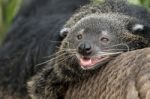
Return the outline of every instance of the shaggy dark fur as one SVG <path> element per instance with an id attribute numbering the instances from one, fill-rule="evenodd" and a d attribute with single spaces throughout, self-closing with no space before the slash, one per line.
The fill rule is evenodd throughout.
<path id="1" fill-rule="evenodd" d="M 88 2 L 84 0 L 30 0 L 27 1 L 25 1 L 25 4 L 20 11 L 14 21 L 10 30 L 9 31 L 7 36 L 0 50 L 0 79 L 1 77 L 0 84 L 0 99 L 27 99 L 29 98 L 27 94 L 26 85 L 26 81 L 31 78 L 30 77 L 34 75 L 43 68 L 46 64 L 36 65 L 42 63 L 49 59 L 47 56 L 52 55 L 56 50 L 57 52 L 57 47 L 55 46 L 59 46 L 62 39 L 59 35 L 59 32 L 63 25 L 69 18 L 72 15 L 76 8 L 83 5 L 84 4 Z M 112 10 L 113 11 L 120 12 L 124 11 L 125 14 L 133 16 L 136 15 L 141 19 L 143 16 L 149 24 L 149 18 L 147 12 L 142 8 L 134 6 L 128 7 L 131 9 L 126 9 L 122 8 L 122 9 L 118 11 L 116 10 L 120 5 L 118 6 L 112 5 L 110 6 Z M 105 8 L 107 9 L 104 10 L 108 13 L 110 9 Z M 47 70 L 48 74 L 53 72 Z M 92 12 L 96 12 L 96 11 L 92 8 Z M 102 7 L 105 6 L 104 4 Z M 136 10 L 133 9 L 135 8 Z M 64 72 L 67 73 L 69 72 Z M 50 75 L 45 75 L 48 76 Z"/>
<path id="2" fill-rule="evenodd" d="M 149 34 L 150 27 L 149 23 L 150 21 L 148 16 L 149 12 L 142 8 L 132 5 L 131 6 L 122 0 L 106 0 L 106 2 L 100 5 L 88 5 L 83 7 L 74 15 L 70 19 L 65 26 L 66 28 L 70 28 L 66 37 L 63 41 L 58 52 L 56 53 L 55 58 L 50 58 L 51 62 L 47 65 L 45 69 L 38 74 L 33 77 L 31 81 L 28 82 L 30 92 L 33 99 L 57 99 L 64 96 L 66 89 L 69 84 L 75 84 L 81 80 L 89 78 L 101 68 L 105 66 L 106 63 L 110 61 L 114 57 L 109 53 L 117 52 L 121 52 L 134 50 L 144 48 L 150 46 L 150 32 Z M 134 15 L 130 12 L 135 11 Z M 104 55 L 99 53 L 108 53 Z M 145 13 L 145 17 L 141 18 Z"/>
<path id="3" fill-rule="evenodd" d="M 150 97 L 150 93 L 149 95 L 150 89 L 150 48 L 145 48 L 145 49 L 133 51 L 131 52 L 125 53 L 119 56 L 114 60 L 110 62 L 109 63 L 108 65 L 102 68 L 101 69 L 100 71 L 91 77 L 72 86 L 72 84 L 69 88 L 66 95 L 65 99 L 149 99 Z"/>
<path id="4" fill-rule="evenodd" d="M 59 32 L 63 25 L 70 16 L 74 13 L 76 9 L 85 4 L 89 1 L 87 0 L 28 0 L 24 0 L 24 2 L 22 8 L 14 20 L 14 21 L 0 50 L 0 99 L 21 99 L 28 98 L 27 93 L 26 86 L 26 82 L 32 75 L 36 74 L 37 71 L 41 70 L 45 64 L 40 65 L 36 65 L 47 60 L 48 60 L 48 58 L 44 58 L 52 54 L 57 50 L 56 46 L 60 44 L 59 42 L 63 38 L 60 38 L 59 33 Z"/>

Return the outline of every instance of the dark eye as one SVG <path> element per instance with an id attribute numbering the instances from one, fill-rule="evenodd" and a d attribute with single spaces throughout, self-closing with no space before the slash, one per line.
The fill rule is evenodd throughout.
<path id="1" fill-rule="evenodd" d="M 81 40 L 82 38 L 82 34 L 78 34 L 77 37 L 78 40 Z"/>
<path id="2" fill-rule="evenodd" d="M 109 42 L 109 38 L 103 37 L 99 39 L 101 40 L 100 41 L 104 43 L 108 43 Z"/>

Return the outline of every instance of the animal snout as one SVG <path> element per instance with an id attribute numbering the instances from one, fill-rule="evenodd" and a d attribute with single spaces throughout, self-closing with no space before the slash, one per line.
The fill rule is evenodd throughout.
<path id="1" fill-rule="evenodd" d="M 79 54 L 84 55 L 90 55 L 92 52 L 92 48 L 91 44 L 87 42 L 82 42 L 84 43 L 80 43 L 78 47 L 78 50 Z"/>

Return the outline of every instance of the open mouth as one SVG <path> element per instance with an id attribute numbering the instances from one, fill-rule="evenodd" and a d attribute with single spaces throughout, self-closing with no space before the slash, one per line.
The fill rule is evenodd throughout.
<path id="1" fill-rule="evenodd" d="M 106 62 L 110 59 L 110 56 L 106 56 L 96 57 L 89 57 L 81 56 L 79 59 L 81 68 L 87 70 L 88 69 L 92 69 L 96 67 L 98 66 L 96 65 L 100 65 Z"/>

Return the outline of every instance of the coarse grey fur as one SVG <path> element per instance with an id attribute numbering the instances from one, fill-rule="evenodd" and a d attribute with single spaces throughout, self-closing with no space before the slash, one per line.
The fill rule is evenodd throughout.
<path id="1" fill-rule="evenodd" d="M 64 27 L 65 28 L 70 28 L 66 37 L 63 41 L 58 52 L 55 54 L 55 58 L 51 58 L 49 63 L 44 70 L 35 76 L 28 82 L 29 90 L 30 94 L 33 99 L 54 99 L 63 98 L 67 89 L 68 85 L 74 85 L 75 83 L 90 77 L 95 73 L 97 73 L 104 65 L 110 61 L 108 60 L 114 59 L 112 54 L 120 53 L 121 52 L 144 48 L 150 46 L 150 36 L 149 29 L 150 31 L 149 25 L 150 21 L 149 14 L 145 9 L 132 5 L 128 5 L 125 1 L 117 1 L 109 0 L 99 5 L 94 5 L 90 4 L 83 7 L 74 15 L 68 21 Z M 105 53 L 105 55 L 101 57 L 107 56 L 111 57 L 109 59 L 101 63 L 96 64 L 94 68 L 91 69 L 83 68 L 80 63 L 81 55 L 90 57 L 97 57 L 98 53 Z M 83 46 L 89 48 L 89 45 L 92 46 L 90 51 L 91 51 L 90 55 L 86 52 L 78 50 Z M 110 41 L 111 42 L 107 42 L 107 40 Z M 131 12 L 134 11 L 134 13 Z M 144 18 L 143 16 L 144 13 Z"/>
<path id="2" fill-rule="evenodd" d="M 97 73 L 96 73 L 91 77 L 72 86 L 72 84 L 67 91 L 65 98 L 66 99 L 149 99 L 150 97 L 150 93 L 149 95 L 150 89 L 150 48 L 144 48 L 146 49 L 137 50 L 120 55 L 114 60 L 110 62 Z"/>
<path id="3" fill-rule="evenodd" d="M 72 16 L 65 25 L 64 27 L 71 27 L 78 21 L 82 18 L 91 14 L 95 14 L 108 13 L 116 13 L 123 14 L 129 16 L 134 17 L 138 19 L 140 19 L 140 21 L 144 23 L 149 25 L 150 21 L 150 16 L 149 18 L 150 14 L 149 11 L 148 11 L 144 8 L 139 6 L 133 5 L 127 3 L 126 0 L 107 0 L 107 1 L 103 3 L 100 5 L 91 4 L 89 5 L 90 4 L 83 6 L 79 11 L 78 9 L 77 13 Z"/>
<path id="4" fill-rule="evenodd" d="M 27 89 L 27 81 L 34 75 L 40 71 L 46 65 L 45 61 L 49 59 L 46 57 L 56 52 L 58 48 L 56 47 L 60 45 L 60 41 L 62 41 L 62 39 L 59 35 L 60 30 L 68 19 L 70 18 L 77 8 L 88 3 L 90 1 L 86 0 L 21 0 L 19 1 L 23 1 L 22 7 L 13 21 L 13 22 L 8 31 L 5 39 L 1 45 L 0 50 L 0 99 L 31 99 L 28 94 Z M 7 0 L 2 0 L 5 1 L 9 1 Z M 42 63 L 44 64 L 39 64 Z"/>

